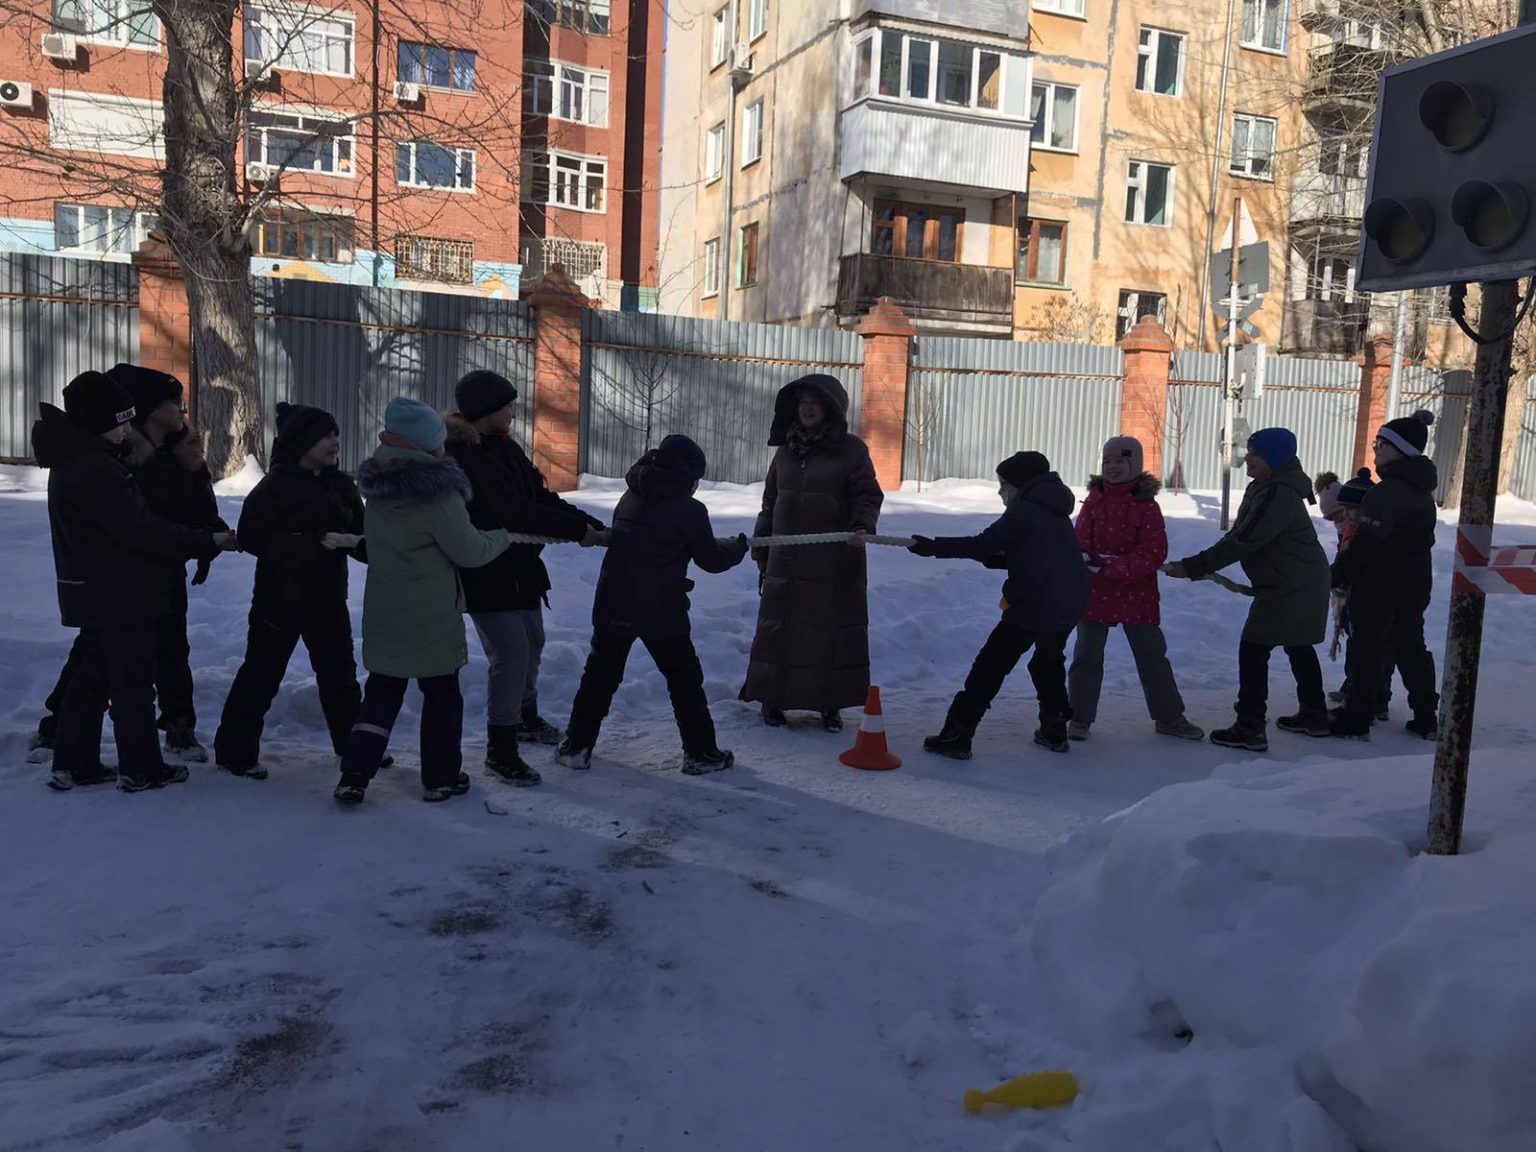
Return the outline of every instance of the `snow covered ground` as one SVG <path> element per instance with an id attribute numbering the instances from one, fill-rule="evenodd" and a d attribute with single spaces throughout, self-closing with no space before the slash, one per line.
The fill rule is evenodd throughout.
<path id="1" fill-rule="evenodd" d="M 955 1149 L 1228 1152 L 1533 1148 L 1536 1128 L 1526 1087 L 1535 1068 L 1535 788 L 1529 785 L 1536 602 L 1490 598 L 1466 857 L 1444 862 L 1420 856 L 1430 756 L 1395 723 L 1371 744 L 1333 744 L 1274 734 L 1268 760 L 1153 737 L 1124 642 L 1114 638 L 1094 739 L 1061 758 L 1032 746 L 1033 696 L 1021 669 L 978 734 L 976 760 L 960 765 L 921 753 L 995 617 L 1000 574 L 884 548 L 871 551 L 872 651 L 899 773 L 862 775 L 836 763 L 852 734 L 766 730 L 736 697 L 755 621 L 755 572 L 698 577 L 693 620 L 723 745 L 737 750 L 738 768 L 713 778 L 683 778 L 663 684 L 638 650 L 590 774 L 571 774 L 532 752 L 546 785 L 521 792 L 482 778 L 467 798 L 434 807 L 418 802 L 412 711 L 400 724 L 399 759 L 355 813 L 332 806 L 334 774 L 306 661 L 298 655 L 268 724 L 263 784 L 196 769 L 189 785 L 149 794 L 48 793 L 23 748 L 69 640 L 57 623 L 40 473 L 12 468 L 0 474 L 0 638 L 0 1150 L 595 1150 Z M 1165 625 L 1192 719 L 1208 727 L 1229 719 L 1244 601 L 1212 585 L 1165 582 Z M 192 642 L 205 740 L 242 655 L 252 560 L 223 558 L 191 600 Z M 598 554 L 567 548 L 548 550 L 556 588 L 543 679 L 545 715 L 562 722 L 584 659 Z M 974 532 L 998 510 L 993 485 L 948 482 L 887 498 L 884 532 Z M 965 1115 L 962 1091 L 1046 1066 L 1077 1071 L 1085 1092 L 1072 1108 L 1040 1115 Z M 1216 537 L 1213 497 L 1164 496 L 1176 557 Z M 722 485 L 705 492 L 721 535 L 749 529 L 758 491 Z M 470 762 L 479 758 L 485 671 L 473 638 L 465 685 Z M 1536 543 L 1536 506 L 1505 503 L 1498 543 Z M 588 479 L 577 500 L 602 515 L 618 500 L 617 482 Z M 1276 661 L 1272 703 L 1289 707 L 1288 672 Z M 1450 522 L 1442 524 L 1438 575 L 1448 585 Z M 1437 649 L 1445 618 L 1440 594 L 1428 630 Z"/>

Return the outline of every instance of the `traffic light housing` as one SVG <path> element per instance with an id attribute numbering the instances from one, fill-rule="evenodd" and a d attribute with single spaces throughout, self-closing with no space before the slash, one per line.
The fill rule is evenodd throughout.
<path id="1" fill-rule="evenodd" d="M 1531 219 L 1531 200 L 1536 194 L 1536 152 L 1530 141 L 1536 118 L 1536 28 L 1535 24 L 1387 70 L 1380 81 L 1357 285 L 1363 291 L 1394 291 L 1451 284 L 1513 279 L 1536 274 L 1536 228 Z"/>

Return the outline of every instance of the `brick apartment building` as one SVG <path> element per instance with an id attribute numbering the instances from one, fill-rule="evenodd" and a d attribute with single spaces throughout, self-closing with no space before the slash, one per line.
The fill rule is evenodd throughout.
<path id="1" fill-rule="evenodd" d="M 262 205 L 250 234 L 258 274 L 516 297 L 523 282 L 558 261 L 610 307 L 652 307 L 655 300 L 663 0 L 538 0 L 492 5 L 461 0 L 407 0 L 296 5 L 276 0 L 243 5 L 234 35 L 236 71 L 251 91 L 234 178 Z M 121 259 L 136 248 L 153 223 L 165 147 L 160 100 L 166 62 L 160 23 L 138 0 L 51 0 L 0 27 L 0 160 L 9 174 L 0 192 L 0 248 Z"/>

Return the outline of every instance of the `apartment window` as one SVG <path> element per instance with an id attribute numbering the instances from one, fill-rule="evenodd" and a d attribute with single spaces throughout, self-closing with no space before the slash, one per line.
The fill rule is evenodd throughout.
<path id="1" fill-rule="evenodd" d="M 1120 290 L 1118 300 L 1115 340 L 1118 344 L 1139 320 L 1148 317 L 1154 318 L 1160 324 L 1166 325 L 1166 294 L 1135 290 Z"/>
<path id="2" fill-rule="evenodd" d="M 761 159 L 762 151 L 764 119 L 764 99 L 759 99 L 743 109 L 742 122 L 741 166 L 745 168 Z"/>
<path id="3" fill-rule="evenodd" d="M 748 11 L 748 39 L 754 41 L 766 33 L 768 6 L 768 0 L 749 0 Z"/>
<path id="4" fill-rule="evenodd" d="M 441 239 L 410 235 L 400 235 L 396 242 L 396 274 L 400 279 L 437 281 L 451 283 L 470 284 L 474 282 L 473 245 L 470 241 Z"/>
<path id="5" fill-rule="evenodd" d="M 755 286 L 758 280 L 759 266 L 759 223 L 751 223 L 737 229 L 736 288 L 745 288 Z"/>
<path id="6" fill-rule="evenodd" d="M 1144 26 L 1140 31 L 1135 90 L 1146 93 L 1175 97 L 1181 95 L 1185 63 L 1187 37 L 1183 34 Z"/>
<path id="7" fill-rule="evenodd" d="M 1065 222 L 1031 219 L 1022 216 L 1018 222 L 1018 243 L 1016 278 L 1018 282 L 1062 286 L 1066 284 L 1066 244 L 1068 227 Z"/>
<path id="8" fill-rule="evenodd" d="M 1125 222 L 1163 227 L 1171 226 L 1175 171 L 1172 166 L 1133 160 L 1128 164 Z"/>
<path id="9" fill-rule="evenodd" d="M 606 207 L 606 161 L 602 158 L 555 152 L 535 154 L 531 156 L 524 182 L 532 202 L 586 212 L 603 213 Z"/>
<path id="10" fill-rule="evenodd" d="M 609 111 L 610 78 L 607 72 L 582 68 L 556 61 L 530 59 L 525 68 L 525 79 L 531 86 L 532 96 L 531 107 L 534 114 L 551 116 L 555 119 L 598 127 L 607 127 Z"/>
<path id="11" fill-rule="evenodd" d="M 1355 283 L 1357 270 L 1355 256 L 1340 253 L 1314 252 L 1308 258 L 1305 298 L 1309 300 L 1352 304 L 1356 301 Z"/>
<path id="12" fill-rule="evenodd" d="M 452 148 L 426 141 L 412 141 L 397 144 L 396 176 L 398 185 L 427 189 L 473 192 L 475 184 L 475 153 L 473 149 Z"/>
<path id="13" fill-rule="evenodd" d="M 276 167 L 287 165 L 285 171 L 301 171 L 337 175 L 352 175 L 355 138 L 353 125 L 343 121 L 328 121 L 308 115 L 255 108 L 248 115 L 245 157 L 247 161 L 264 163 Z"/>
<path id="14" fill-rule="evenodd" d="M 55 246 L 56 250 L 126 255 L 134 253 L 148 236 L 155 223 L 155 215 L 126 208 L 87 205 L 57 204 L 55 208 Z"/>
<path id="15" fill-rule="evenodd" d="M 300 7 L 247 5 L 245 9 L 244 50 L 248 68 L 254 65 L 299 72 L 349 76 L 353 74 L 355 25 L 351 16 L 344 13 Z"/>
<path id="16" fill-rule="evenodd" d="M 965 215 L 961 208 L 914 204 L 882 200 L 876 201 L 871 234 L 871 253 L 875 255 L 952 262 L 960 259 L 960 241 Z"/>
<path id="17" fill-rule="evenodd" d="M 715 13 L 712 26 L 711 55 L 711 68 L 719 67 L 726 62 L 731 48 L 730 28 L 728 20 L 729 8 L 723 8 Z"/>
<path id="18" fill-rule="evenodd" d="M 1288 0 L 1243 0 L 1240 39 L 1242 47 L 1278 52 L 1285 51 L 1288 13 Z"/>
<path id="19" fill-rule="evenodd" d="M 712 183 L 723 177 L 725 161 L 725 135 L 726 125 L 722 122 L 710 128 L 706 135 L 705 151 L 706 173 L 707 182 Z"/>
<path id="20" fill-rule="evenodd" d="M 1021 120 L 1028 115 L 1031 95 L 1028 60 L 1024 56 L 882 28 L 873 30 L 855 43 L 852 80 L 854 101 L 872 95 L 890 99 L 998 112 Z"/>
<path id="21" fill-rule="evenodd" d="M 50 94 L 48 102 L 50 144 L 56 149 L 164 160 L 163 108 L 160 102 L 97 94 L 58 92 Z"/>
<path id="22" fill-rule="evenodd" d="M 475 91 L 477 56 L 475 52 L 435 45 L 402 41 L 398 47 L 397 79 L 420 84 L 432 88 L 471 93 Z"/>
<path id="23" fill-rule="evenodd" d="M 1368 141 L 1362 138 L 1353 139 L 1338 130 L 1322 129 L 1319 138 L 1319 172 L 1328 176 L 1363 178 L 1367 175 L 1368 161 Z"/>
<path id="24" fill-rule="evenodd" d="M 253 253 L 258 256 L 332 263 L 350 263 L 353 259 L 353 221 L 348 218 L 331 218 L 307 214 L 264 216 L 253 232 Z"/>
<path id="25" fill-rule="evenodd" d="M 160 39 L 160 25 L 147 0 L 54 0 L 51 26 L 57 31 L 68 32 L 91 42 L 152 49 L 158 47 Z"/>
<path id="26" fill-rule="evenodd" d="M 1243 114 L 1236 114 L 1233 120 L 1231 154 L 1228 168 L 1232 174 L 1256 179 L 1272 180 L 1273 174 L 1277 120 Z"/>
<path id="27" fill-rule="evenodd" d="M 1032 6 L 1034 11 L 1045 12 L 1081 17 L 1085 16 L 1085 0 L 1035 0 Z"/>
<path id="28" fill-rule="evenodd" d="M 717 237 L 704 241 L 702 259 L 703 263 L 702 296 L 706 298 L 717 296 L 720 290 L 720 241 Z"/>
<path id="29" fill-rule="evenodd" d="M 529 0 L 528 9 L 546 24 L 569 28 L 581 32 L 598 35 L 606 35 L 610 32 L 611 16 L 611 0 Z"/>
<path id="30" fill-rule="evenodd" d="M 1078 87 L 1053 83 L 1033 84 L 1031 116 L 1033 123 L 1031 138 L 1033 144 L 1042 149 L 1069 152 L 1077 152 Z"/>

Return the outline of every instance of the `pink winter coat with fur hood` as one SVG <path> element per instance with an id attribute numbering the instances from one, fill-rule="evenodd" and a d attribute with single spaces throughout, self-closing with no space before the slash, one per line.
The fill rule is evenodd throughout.
<path id="1" fill-rule="evenodd" d="M 1097 476 L 1090 478 L 1089 491 L 1075 526 L 1082 551 L 1101 557 L 1103 569 L 1092 577 L 1091 597 L 1083 619 L 1100 624 L 1160 625 L 1160 595 L 1157 576 L 1169 553 L 1163 517 L 1155 500 L 1161 483 L 1149 473 L 1125 484 L 1107 485 Z"/>

